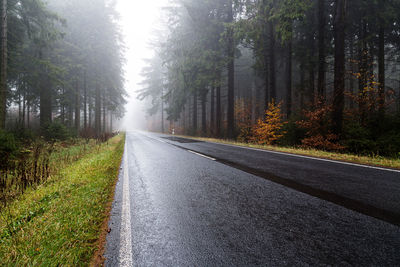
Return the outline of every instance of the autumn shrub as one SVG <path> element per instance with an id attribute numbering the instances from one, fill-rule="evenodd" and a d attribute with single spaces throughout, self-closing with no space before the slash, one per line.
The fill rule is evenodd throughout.
<path id="1" fill-rule="evenodd" d="M 303 110 L 305 119 L 298 121 L 297 124 L 298 126 L 306 131 L 306 135 L 302 142 L 302 146 L 305 148 L 310 148 L 322 150 L 333 151 L 340 151 L 345 148 L 339 142 L 339 137 L 331 132 L 331 127 L 332 123 L 331 121 L 332 105 L 327 104 L 323 99 L 317 99 L 313 105 L 310 110 Z"/>
<path id="2" fill-rule="evenodd" d="M 246 143 L 250 141 L 252 137 L 252 112 L 250 103 L 244 100 L 240 99 L 235 101 L 235 108 L 234 106 L 236 124 L 236 128 L 239 132 L 238 137 L 238 141 L 242 142 L 246 142 Z"/>
<path id="3" fill-rule="evenodd" d="M 277 142 L 285 133 L 282 129 L 285 124 L 284 120 L 283 122 L 281 110 L 282 103 L 276 104 L 274 101 L 268 104 L 268 108 L 265 112 L 265 118 L 257 120 L 257 124 L 253 127 L 251 141 L 258 144 L 263 145 L 271 145 Z"/>

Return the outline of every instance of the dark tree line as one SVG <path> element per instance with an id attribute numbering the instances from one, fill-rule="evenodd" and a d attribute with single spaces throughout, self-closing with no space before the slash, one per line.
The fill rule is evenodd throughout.
<path id="1" fill-rule="evenodd" d="M 151 97 L 153 102 L 150 111 L 153 130 L 160 130 L 160 113 L 165 114 L 172 127 L 184 133 L 233 138 L 239 134 L 237 110 L 244 106 L 248 107 L 252 124 L 262 117 L 270 102 L 283 102 L 283 112 L 288 124 L 287 135 L 298 136 L 288 143 L 295 144 L 301 141 L 302 132 L 296 121 L 317 119 L 304 114 L 321 114 L 319 119 L 329 126 L 323 138 L 333 137 L 333 142 L 356 142 L 354 150 L 360 150 L 375 145 L 390 132 L 390 139 L 395 141 L 399 138 L 400 74 L 400 0 L 379 0 L 375 1 L 355 0 L 212 0 L 197 1 L 191 0 L 175 0 L 167 9 L 165 16 L 166 34 L 154 44 L 156 53 L 143 72 L 144 80 L 140 98 Z"/>
<path id="2" fill-rule="evenodd" d="M 0 100 L 0 129 L 17 127 L 44 129 L 54 123 L 62 124 L 78 132 L 91 132 L 98 135 L 113 128 L 113 119 L 121 117 L 124 113 L 125 93 L 123 86 L 123 44 L 117 22 L 118 16 L 115 10 L 115 1 L 92 0 L 88 1 L 74 0 L 67 1 L 59 0 L 44 1 L 40 0 L 2 0 Z"/>

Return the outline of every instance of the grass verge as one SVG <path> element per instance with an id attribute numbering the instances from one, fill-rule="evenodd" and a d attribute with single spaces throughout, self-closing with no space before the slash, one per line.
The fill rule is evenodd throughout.
<path id="1" fill-rule="evenodd" d="M 182 136 L 182 137 L 194 139 L 202 141 L 210 142 L 233 145 L 260 149 L 293 154 L 313 157 L 347 162 L 372 166 L 382 167 L 396 169 L 400 169 L 400 159 L 396 159 L 383 157 L 379 156 L 363 156 L 351 154 L 341 153 L 337 153 L 324 151 L 311 149 L 306 149 L 290 147 L 283 147 L 268 145 L 260 145 L 247 143 L 243 143 L 229 140 L 212 138 L 195 137 L 187 136 Z"/>
<path id="2" fill-rule="evenodd" d="M 113 138 L 106 143 L 97 146 L 79 160 L 66 167 L 61 169 L 57 175 L 52 177 L 44 184 L 39 186 L 35 189 L 30 189 L 13 202 L 6 208 L 0 212 L 0 261 L 3 266 L 29 266 L 33 265 L 48 266 L 84 266 L 89 265 L 91 259 L 98 246 L 97 242 L 100 236 L 100 230 L 107 215 L 105 211 L 114 190 L 113 186 L 117 177 L 123 151 L 124 137 L 120 135 Z"/>

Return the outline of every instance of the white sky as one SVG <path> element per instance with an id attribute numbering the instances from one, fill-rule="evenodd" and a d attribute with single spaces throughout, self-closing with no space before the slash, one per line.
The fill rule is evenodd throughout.
<path id="1" fill-rule="evenodd" d="M 121 20 L 120 24 L 122 28 L 125 39 L 125 44 L 127 49 L 126 54 L 127 63 L 125 67 L 126 89 L 130 96 L 129 102 L 127 106 L 127 114 L 123 123 L 124 129 L 129 130 L 144 126 L 144 117 L 145 115 L 143 105 L 140 101 L 136 100 L 135 91 L 141 88 L 138 85 L 142 79 L 140 75 L 141 70 L 144 65 L 143 59 L 150 58 L 154 52 L 149 46 L 149 42 L 152 37 L 152 33 L 155 25 L 156 25 L 161 12 L 160 8 L 165 4 L 167 0 L 118 0 L 117 9 L 121 16 Z"/>

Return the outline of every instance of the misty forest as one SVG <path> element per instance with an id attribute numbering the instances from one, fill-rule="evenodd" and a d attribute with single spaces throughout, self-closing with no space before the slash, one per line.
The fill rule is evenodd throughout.
<path id="1" fill-rule="evenodd" d="M 139 91 L 139 98 L 148 100 L 149 127 L 153 131 L 173 131 L 182 134 L 224 138 L 236 138 L 240 141 L 341 151 L 363 154 L 374 154 L 397 157 L 400 149 L 400 1 L 328 0 L 214 0 L 210 1 L 176 0 L 164 9 L 163 22 L 155 34 L 151 44 L 156 51 L 154 57 L 148 60 L 143 72 L 144 80 Z"/>
<path id="2" fill-rule="evenodd" d="M 400 0 L 0 0 L 0 266 L 377 266 L 400 266 Z"/>
<path id="3" fill-rule="evenodd" d="M 115 9 L 115 1 L 107 2 L 100 0 L 87 1 L 75 0 L 71 1 L 57 0 L 46 2 L 39 0 L 3 0 L 1 12 L 1 30 L 0 129 L 0 203 L 5 205 L 32 185 L 42 184 L 65 164 L 78 160 L 91 150 L 94 140 L 100 144 L 112 137 L 116 121 L 124 115 L 126 100 L 123 69 L 124 61 L 124 49 L 122 36 L 118 24 L 118 15 Z"/>
<path id="4" fill-rule="evenodd" d="M 76 0 L 72 1 L 52 0 L 48 4 L 40 0 L 2 1 L 2 20 L 1 80 L 0 111 L 0 127 L 16 132 L 29 135 L 28 130 L 38 131 L 45 135 L 51 135 L 53 131 L 74 135 L 83 134 L 95 136 L 112 129 L 113 120 L 124 115 L 125 93 L 123 86 L 123 48 L 122 37 L 117 24 L 118 15 L 115 11 L 113 2 L 106 4 L 102 0 L 84 1 Z"/>

